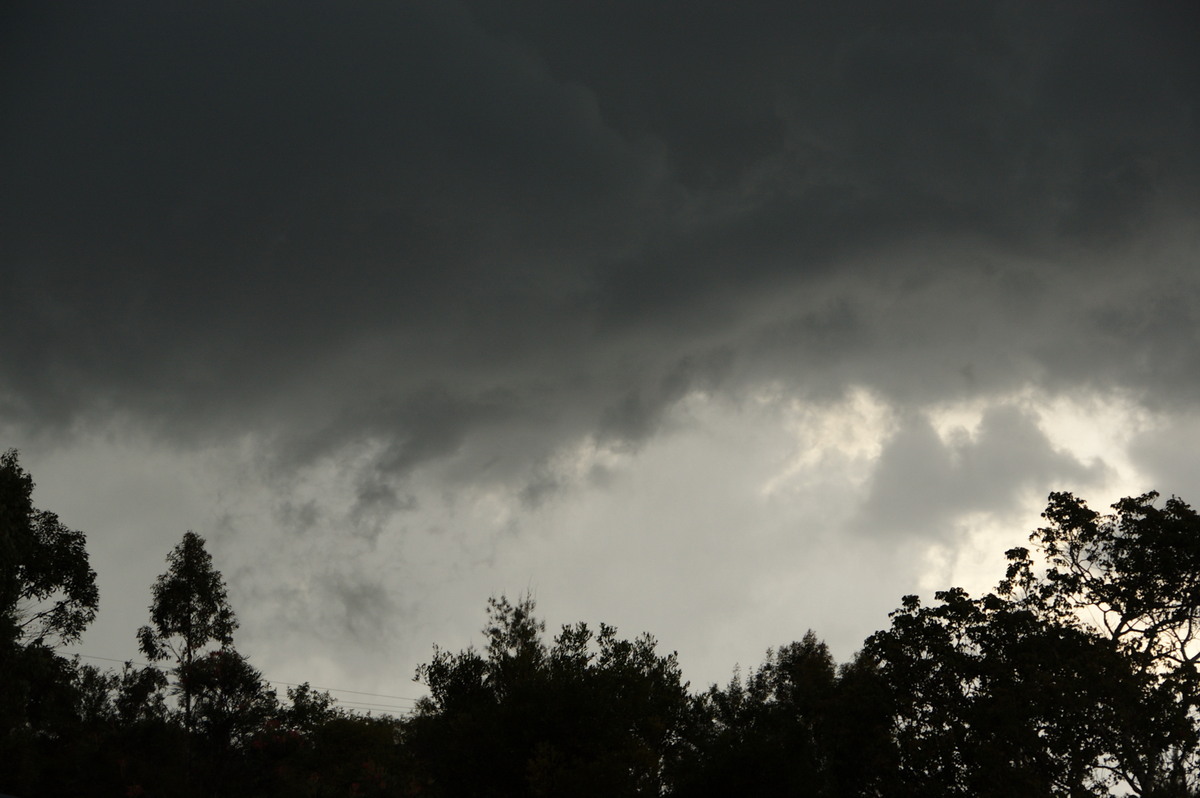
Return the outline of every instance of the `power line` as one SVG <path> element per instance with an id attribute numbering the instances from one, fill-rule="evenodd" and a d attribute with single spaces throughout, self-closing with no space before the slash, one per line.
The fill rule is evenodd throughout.
<path id="1" fill-rule="evenodd" d="M 412 697 L 396 695 L 382 694 L 345 689 L 341 688 L 325 687 L 309 684 L 309 687 L 313 689 L 339 692 L 350 693 L 360 695 L 389 698 L 413 701 L 417 701 L 421 699 Z M 272 680 L 266 680 L 273 684 L 277 684 L 296 687 L 302 686 L 302 684 L 291 683 Z"/>
<path id="2" fill-rule="evenodd" d="M 78 653 L 71 654 L 71 656 L 95 660 L 99 660 L 124 664 L 138 664 L 161 669 L 160 666 L 149 663 L 137 663 L 131 660 L 124 660 Z"/>
<path id="3" fill-rule="evenodd" d="M 415 697 L 390 694 L 384 694 L 340 688 L 319 686 L 308 684 L 311 689 L 372 697 L 377 697 L 409 701 L 416 703 L 421 699 Z M 166 667 L 155 663 L 141 662 L 130 659 L 125 660 L 80 653 L 76 653 L 72 656 L 88 659 L 154 668 L 158 670 L 170 670 Z M 364 706 L 381 708 L 400 709 L 407 711 L 411 710 L 412 706 L 406 707 L 384 704 L 372 704 L 361 702 L 349 701 L 334 698 L 339 704 Z M 300 687 L 307 683 L 292 683 L 268 679 L 264 677 L 263 681 L 269 684 L 293 687 Z"/>
<path id="4" fill-rule="evenodd" d="M 338 705 L 352 707 L 357 711 L 368 710 L 377 710 L 383 712 L 388 712 L 390 715 L 395 710 L 406 712 L 411 710 L 411 707 L 405 707 L 394 705 L 369 703 L 349 701 L 339 701 Z"/>

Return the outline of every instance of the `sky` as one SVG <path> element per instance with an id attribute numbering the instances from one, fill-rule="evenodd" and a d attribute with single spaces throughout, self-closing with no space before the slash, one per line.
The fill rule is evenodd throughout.
<path id="1" fill-rule="evenodd" d="M 5 3 L 0 29 L 0 449 L 15 448 L 37 483 L 34 502 L 86 534 L 102 597 L 98 620 L 70 654 L 137 660 L 136 635 L 167 554 L 188 529 L 205 536 L 241 624 L 234 642 L 269 679 L 414 698 L 413 672 L 434 650 L 479 645 L 488 596 L 532 594 L 551 630 L 575 620 L 653 634 L 699 690 L 813 629 L 844 662 L 910 593 L 995 587 L 1008 548 L 1025 543 L 1051 490 L 1071 490 L 1097 508 L 1150 489 L 1194 501 L 1200 490 L 1200 7 L 1186 2 L 559 2 L 475 0 L 359 3 L 263 0 L 114 3 Z"/>

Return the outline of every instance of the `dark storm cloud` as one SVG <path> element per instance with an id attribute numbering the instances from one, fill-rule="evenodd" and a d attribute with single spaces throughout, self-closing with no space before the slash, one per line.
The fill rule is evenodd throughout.
<path id="1" fill-rule="evenodd" d="M 851 381 L 917 404 L 936 390 L 970 394 L 1038 380 L 1065 390 L 1096 379 L 1185 395 L 1194 385 L 1195 279 L 1176 271 L 1181 291 L 1155 302 L 1152 286 L 1129 297 L 1093 288 L 1129 268 L 1110 256 L 1144 235 L 1187 219 L 1197 206 L 1200 74 L 1193 40 L 1198 16 L 1193 6 L 968 4 L 497 3 L 482 1 L 359 5 L 313 3 L 101 4 L 86 8 L 12 5 L 5 13 L 0 209 L 5 355 L 0 362 L 0 412 L 24 425 L 53 430 L 120 412 L 165 436 L 186 440 L 259 431 L 272 441 L 275 463 L 289 468 L 367 441 L 381 442 L 362 476 L 362 505 L 405 506 L 398 482 L 419 464 L 454 456 L 474 462 L 462 478 L 516 473 L 531 501 L 556 485 L 542 461 L 562 440 L 586 433 L 629 446 L 658 431 L 663 411 L 691 390 L 731 390 L 766 379 L 833 395 Z M 1155 280 L 1167 267 L 1143 261 Z"/>
<path id="2" fill-rule="evenodd" d="M 664 411 L 692 391 L 710 392 L 720 388 L 731 367 L 732 353 L 726 349 L 717 349 L 683 357 L 669 367 L 658 381 L 628 392 L 604 409 L 598 428 L 598 436 L 601 442 L 611 442 L 621 445 L 636 445 L 654 434 Z"/>

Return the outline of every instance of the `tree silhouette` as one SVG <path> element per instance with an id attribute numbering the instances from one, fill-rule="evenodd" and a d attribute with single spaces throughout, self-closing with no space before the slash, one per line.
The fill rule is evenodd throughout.
<path id="1" fill-rule="evenodd" d="M 1068 493 L 1052 493 L 1043 516 L 1049 523 L 1029 536 L 1035 550 L 1017 547 L 1007 552 L 1009 568 L 996 593 L 973 599 L 959 587 L 939 592 L 928 608 L 911 595 L 892 616 L 892 627 L 869 638 L 866 650 L 879 664 L 893 718 L 892 741 L 898 759 L 896 795 L 1006 795 L 1011 793 L 1070 796 L 1109 795 L 1113 790 L 1147 796 L 1195 795 L 1200 776 L 1200 517 L 1175 497 L 1156 508 L 1157 493 L 1123 499 L 1104 517 Z"/>
<path id="2" fill-rule="evenodd" d="M 203 780 L 209 790 L 217 794 L 232 794 L 233 777 L 241 770 L 240 765 L 247 741 L 259 732 L 267 721 L 279 715 L 275 692 L 267 685 L 260 672 L 239 653 L 230 649 L 217 649 L 197 658 L 190 664 L 181 668 L 180 677 L 193 698 L 193 719 L 204 759 Z"/>
<path id="3" fill-rule="evenodd" d="M 815 633 L 770 651 L 761 666 L 719 688 L 689 696 L 674 654 L 662 655 L 649 635 L 623 640 L 610 625 L 568 624 L 550 639 L 531 598 L 489 600 L 482 649 L 439 650 L 416 673 L 430 690 L 411 717 L 365 717 L 338 709 L 330 696 L 306 684 L 289 691 L 290 705 L 281 707 L 260 673 L 230 646 L 236 623 L 223 581 L 199 536 L 189 531 L 168 556 L 168 569 L 154 584 L 150 623 L 137 633 L 142 652 L 155 662 L 172 658 L 181 711 L 168 704 L 164 673 L 154 666 L 105 673 L 58 656 L 46 641 L 73 639 L 95 612 L 94 585 L 80 536 L 31 506 L 32 482 L 11 452 L 0 459 L 0 625 L 0 792 L 48 796 L 81 794 L 450 796 L 468 798 L 776 795 L 821 798 L 1058 796 L 1064 798 L 1134 794 L 1147 798 L 1197 798 L 1200 778 L 1200 517 L 1178 498 L 1158 504 L 1155 493 L 1121 500 L 1104 516 L 1069 494 L 1051 494 L 1044 527 L 1031 534 L 1032 547 L 1011 549 L 1006 575 L 995 592 L 975 598 L 959 587 L 940 591 L 929 604 L 907 595 L 886 629 L 869 637 L 862 652 L 840 667 Z"/>
<path id="4" fill-rule="evenodd" d="M 618 639 L 615 628 L 604 624 L 595 633 L 583 623 L 565 627 L 549 646 L 542 640 L 544 624 L 534 616 L 534 602 L 528 597 L 514 604 L 503 598 L 489 601 L 489 622 L 483 631 L 489 643 L 482 654 L 472 649 L 453 654 L 436 648 L 433 660 L 419 669 L 417 675 L 431 690 L 407 728 L 406 737 L 425 772 L 430 794 L 442 796 L 623 796 L 663 794 L 667 786 L 666 774 L 684 724 L 688 697 L 674 655 L 658 655 L 653 638 L 644 635 L 633 640 Z"/>
<path id="5" fill-rule="evenodd" d="M 151 623 L 138 631 L 139 648 L 149 660 L 158 661 L 174 658 L 180 691 L 183 697 L 185 724 L 188 730 L 193 728 L 192 701 L 195 690 L 189 677 L 198 654 L 212 643 L 225 648 L 230 645 L 237 622 L 227 598 L 227 590 L 222 575 L 214 568 L 203 537 L 189 530 L 167 558 L 168 570 L 158 578 L 152 589 L 153 600 L 149 608 Z"/>
<path id="6" fill-rule="evenodd" d="M 888 717 L 880 699 L 876 675 L 869 661 L 857 661 L 838 670 L 826 644 L 810 630 L 802 640 L 768 651 L 766 661 L 744 679 L 736 675 L 724 689 L 714 686 L 694 699 L 692 719 L 688 733 L 688 751 L 674 775 L 675 794 L 684 798 L 735 795 L 801 795 L 825 798 L 842 795 L 866 795 L 890 761 L 880 762 L 879 755 L 888 746 Z"/>
<path id="7" fill-rule="evenodd" d="M 45 765 L 57 756 L 68 755 L 91 709 L 82 698 L 84 685 L 94 695 L 95 671 L 80 671 L 75 663 L 56 654 L 54 646 L 76 640 L 94 618 L 99 604 L 96 577 L 89 564 L 83 533 L 67 528 L 53 513 L 35 508 L 32 503 L 33 479 L 19 464 L 17 453 L 12 449 L 0 455 L 0 792 L 43 793 Z"/>
<path id="8" fill-rule="evenodd" d="M 1002 796 L 1011 794 L 1061 796 L 1106 795 L 1122 779 L 1112 768 L 1125 727 L 1143 695 L 1144 681 L 1123 657 L 1100 638 L 1080 628 L 1048 622 L 993 594 L 974 600 L 959 587 L 937 593 L 937 604 L 925 607 L 912 595 L 892 615 L 892 627 L 869 638 L 865 651 L 877 659 L 893 715 L 892 737 L 897 763 L 891 795 Z"/>
<path id="9" fill-rule="evenodd" d="M 1010 565 L 998 592 L 1038 618 L 1064 627 L 1082 629 L 1105 640 L 1136 673 L 1142 685 L 1141 694 L 1122 725 L 1126 732 L 1117 738 L 1112 768 L 1141 795 L 1176 794 L 1200 789 L 1200 515 L 1176 496 L 1155 507 L 1157 492 L 1124 498 L 1113 505 L 1111 514 L 1101 515 L 1071 493 L 1052 493 L 1044 517 L 1049 523 L 1029 536 L 1035 551 L 1017 547 L 1007 552 Z"/>
<path id="10" fill-rule="evenodd" d="M 267 719 L 277 714 L 277 704 L 274 691 L 265 682 L 260 672 L 239 653 L 229 649 L 217 649 L 194 661 L 182 674 L 192 692 L 196 725 L 219 754 L 245 742 Z"/>
<path id="11" fill-rule="evenodd" d="M 40 644 L 44 642 L 69 642 L 77 639 L 94 618 L 99 607 L 95 573 L 90 567 L 83 533 L 68 528 L 51 512 L 35 509 L 32 504 L 33 479 L 19 464 L 16 450 L 9 450 L 0 456 L 0 641 Z"/>

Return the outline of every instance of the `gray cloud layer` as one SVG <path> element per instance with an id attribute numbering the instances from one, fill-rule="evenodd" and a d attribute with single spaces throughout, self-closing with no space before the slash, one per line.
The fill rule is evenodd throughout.
<path id="1" fill-rule="evenodd" d="M 740 393 L 769 382 L 818 400 L 861 384 L 908 408 L 1035 385 L 1051 391 L 1128 390 L 1162 406 L 1191 403 L 1197 384 L 1196 212 L 1200 195 L 1200 61 L 1193 41 L 1200 17 L 1194 4 L 726 3 L 504 3 L 482 1 L 356 5 L 328 3 L 110 3 L 81 8 L 11 3 L 3 14 L 0 147 L 1 416 L 11 423 L 53 434 L 119 416 L 181 445 L 258 434 L 269 463 L 284 474 L 358 446 L 372 446 L 359 472 L 357 518 L 414 506 L 403 481 L 416 467 L 457 455 L 454 479 L 503 482 L 534 506 L 559 485 L 547 461 L 563 443 L 585 435 L 632 451 L 661 428 L 665 411 L 693 390 Z M 917 425 L 891 443 L 874 497 L 887 501 L 890 459 L 932 438 Z M 1030 438 L 1039 465 L 1020 480 L 1079 472 Z M 1013 491 L 1020 468 L 996 454 L 995 491 Z M 984 428 L 1033 435 L 1026 420 L 1003 416 Z"/>
<path id="2" fill-rule="evenodd" d="M 125 657 L 161 557 L 187 525 L 206 532 L 230 581 L 256 656 L 276 679 L 401 670 L 476 623 L 482 592 L 542 586 L 565 613 L 660 632 L 670 647 L 707 657 L 712 679 L 782 636 L 815 626 L 847 654 L 926 567 L 927 550 L 988 531 L 1046 489 L 1103 483 L 1107 464 L 1062 450 L 1019 396 L 1115 396 L 1157 419 L 1131 441 L 1128 457 L 1166 492 L 1193 486 L 1199 368 L 1200 9 L 1192 3 L 724 2 L 176 2 L 119 1 L 82 6 L 10 1 L 0 14 L 0 429 L 50 462 L 39 499 L 90 533 L 107 606 L 97 625 Z M 823 440 L 820 423 L 790 440 L 791 398 L 837 415 L 861 451 Z M 934 431 L 936 410 L 958 402 L 983 409 L 973 434 Z M 888 423 L 846 410 L 840 400 L 872 396 Z M 820 445 L 811 468 L 784 479 L 778 470 Z"/>
<path id="3" fill-rule="evenodd" d="M 1018 505 L 1022 493 L 1055 485 L 1097 483 L 1104 470 L 1102 464 L 1084 465 L 1071 456 L 1055 450 L 1038 427 L 1035 420 L 1014 407 L 999 406 L 986 411 L 973 438 L 960 429 L 958 436 L 945 443 L 925 418 L 914 418 L 900 428 L 885 445 L 857 526 L 866 533 L 895 535 L 903 538 L 948 532 L 951 520 L 969 513 L 1003 513 Z"/>

